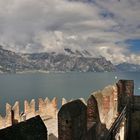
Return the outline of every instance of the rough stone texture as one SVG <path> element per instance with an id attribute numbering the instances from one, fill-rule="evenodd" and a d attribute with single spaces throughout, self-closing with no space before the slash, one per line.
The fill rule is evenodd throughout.
<path id="1" fill-rule="evenodd" d="M 1 129 L 11 126 L 13 123 L 13 118 L 12 120 L 13 117 L 12 108 L 10 104 L 6 103 L 6 116 L 4 117 L 0 116 L 0 129 Z"/>
<path id="2" fill-rule="evenodd" d="M 140 108 L 139 111 L 136 111 L 132 113 L 132 121 L 133 123 L 132 124 L 132 128 L 134 129 L 131 129 L 131 140 L 140 140 Z"/>
<path id="3" fill-rule="evenodd" d="M 38 99 L 39 109 L 39 113 L 41 116 L 45 116 L 46 114 L 46 102 L 41 98 Z"/>
<path id="4" fill-rule="evenodd" d="M 13 122 L 15 124 L 17 123 L 20 122 L 20 115 L 19 102 L 17 101 L 13 107 L 12 109 L 14 117 L 13 115 L 13 120 L 14 118 Z"/>
<path id="5" fill-rule="evenodd" d="M 119 80 L 118 84 L 117 82 L 118 94 L 118 110 L 120 113 L 123 108 L 127 103 L 130 98 L 131 102 L 133 102 L 134 87 L 134 81 L 132 80 Z"/>
<path id="6" fill-rule="evenodd" d="M 58 139 L 61 140 L 85 140 L 86 132 L 87 132 L 86 125 L 86 115 L 87 109 L 85 105 L 82 101 L 78 100 L 76 100 L 71 102 L 70 102 L 62 106 L 58 114 Z"/>
<path id="7" fill-rule="evenodd" d="M 57 98 L 56 97 L 52 99 L 54 100 L 50 101 L 47 97 L 43 102 L 43 99 L 41 98 L 39 98 L 39 112 L 38 112 L 41 117 L 42 115 L 42 117 L 47 115 L 48 116 L 53 117 L 51 118 L 56 118 L 58 112 L 57 105 Z"/>
<path id="8" fill-rule="evenodd" d="M 87 102 L 87 131 L 88 129 L 87 136 L 87 140 L 100 140 L 104 139 L 105 135 L 109 132 L 108 131 L 106 127 L 106 125 L 101 123 L 99 114 L 98 105 L 96 98 L 92 95 L 91 95 Z"/>
<path id="9" fill-rule="evenodd" d="M 91 125 L 90 128 L 88 128 L 86 139 L 87 140 L 97 140 L 97 124 L 95 123 L 91 124 L 90 122 Z M 89 126 L 88 125 L 88 127 L 89 127 Z"/>
<path id="10" fill-rule="evenodd" d="M 118 84 L 117 82 L 118 94 L 118 112 L 120 113 L 125 106 L 127 105 L 127 113 L 125 127 L 126 131 L 125 132 L 125 136 L 123 136 L 127 139 L 131 139 L 132 122 L 132 106 L 134 103 L 134 81 L 132 80 L 119 80 Z"/>
<path id="11" fill-rule="evenodd" d="M 100 122 L 99 112 L 98 108 L 98 104 L 94 96 L 92 95 L 91 95 L 87 102 L 87 124 L 89 124 L 95 122 L 97 123 Z"/>
<path id="12" fill-rule="evenodd" d="M 62 107 L 63 105 L 72 101 L 73 101 L 73 99 L 67 100 L 64 98 L 62 98 L 62 104 L 61 102 Z M 82 101 L 84 101 L 84 99 L 82 98 L 79 99 Z"/>
<path id="13" fill-rule="evenodd" d="M 5 127 L 8 127 L 12 125 L 12 108 L 10 104 L 6 103 L 6 112 L 5 123 Z"/>
<path id="14" fill-rule="evenodd" d="M 117 116 L 119 111 L 127 102 L 129 98 L 132 104 L 133 102 L 133 81 L 128 80 L 120 80 L 117 84 L 117 86 L 108 86 L 103 89 L 92 94 L 87 102 L 87 114 L 86 112 L 87 120 L 82 118 L 84 118 L 84 113 L 82 113 L 81 108 L 77 110 L 77 107 L 81 106 L 81 103 L 86 107 L 86 104 L 84 99 L 80 98 L 78 101 L 80 104 L 76 102 L 72 100 L 67 103 L 67 102 L 63 97 L 62 102 L 63 106 L 61 109 L 62 111 L 62 108 L 68 108 L 61 112 L 61 117 L 60 114 L 58 120 L 59 122 L 59 134 L 61 134 L 58 140 L 78 140 L 78 134 L 80 135 L 82 130 L 86 133 L 83 128 L 82 123 L 86 120 L 87 124 L 85 128 L 87 130 L 88 127 L 87 135 L 88 139 L 89 140 L 102 138 L 99 136 L 106 134 L 107 130 L 106 128 L 108 128 L 109 129 L 112 124 Z M 50 138 L 50 140 L 55 139 L 57 139 L 58 135 L 57 134 L 58 131 L 57 126 L 57 112 L 58 114 L 57 105 L 57 98 L 54 98 L 51 102 L 47 97 L 44 101 L 41 97 L 39 100 L 39 110 L 35 112 L 35 102 L 33 99 L 29 104 L 27 100 L 26 102 L 25 100 L 24 105 L 25 110 L 23 114 L 22 112 L 19 119 L 19 104 L 20 103 L 16 102 L 13 108 L 8 104 L 6 104 L 6 117 L 1 117 L 0 115 L 0 129 L 10 126 L 15 123 L 18 122 L 26 120 L 33 117 L 37 115 L 40 115 L 41 117 L 48 129 L 48 133 Z M 139 109 L 140 105 L 140 101 L 138 97 L 134 97 L 135 105 L 134 103 L 135 109 Z M 118 134 L 118 138 L 123 137 L 124 131 L 124 130 L 126 126 L 121 128 L 119 133 Z M 130 122 L 128 121 L 124 124 L 129 126 Z M 131 118 L 127 119 L 131 121 Z M 72 134 L 75 136 L 77 137 L 73 137 Z M 74 133 L 76 131 L 77 135 Z M 65 113 L 62 113 L 64 111 Z M 62 135 L 63 132 L 64 135 Z"/>
<path id="15" fill-rule="evenodd" d="M 35 116 L 36 115 L 35 110 L 35 101 L 33 98 L 29 104 L 28 101 L 25 100 L 24 103 L 24 111 L 26 118 L 26 120 L 31 118 Z"/>
<path id="16" fill-rule="evenodd" d="M 44 124 L 40 117 L 38 116 L 35 117 L 30 119 L 24 122 L 19 123 L 10 127 L 0 130 L 0 140 L 47 140 L 47 129 Z"/>
<path id="17" fill-rule="evenodd" d="M 102 91 L 98 91 L 91 94 L 94 95 L 98 103 L 99 114 L 101 121 L 102 124 L 105 124 L 108 129 L 110 128 L 112 124 L 118 113 L 117 110 L 117 103 L 118 105 L 117 100 L 118 100 L 117 97 L 118 96 L 117 87 L 115 86 L 110 86 L 112 85 L 105 87 Z"/>
<path id="18" fill-rule="evenodd" d="M 62 98 L 62 105 L 66 104 L 67 102 L 68 101 L 64 98 Z"/>
<path id="19" fill-rule="evenodd" d="M 5 120 L 1 115 L 0 117 L 0 129 L 6 128 L 5 127 Z"/>
<path id="20" fill-rule="evenodd" d="M 122 122 L 119 130 L 115 137 L 115 140 L 125 140 L 125 136 L 124 138 L 125 134 L 125 123 L 127 122 Z"/>
<path id="21" fill-rule="evenodd" d="M 140 140 L 140 96 L 135 96 L 134 99 L 134 106 L 132 114 L 132 126 L 130 126 L 134 129 L 131 129 L 131 140 Z"/>
<path id="22" fill-rule="evenodd" d="M 53 140 L 49 137 L 52 137 L 52 133 L 54 137 L 55 136 L 57 139 L 58 137 L 58 120 L 54 118 L 55 119 L 48 119 L 42 122 L 44 122 L 46 126 L 47 127 L 49 140 Z"/>
<path id="23" fill-rule="evenodd" d="M 84 98 L 79 98 L 86 106 L 87 104 Z"/>
<path id="24" fill-rule="evenodd" d="M 26 99 L 24 102 L 24 112 L 20 112 L 19 104 L 18 100 L 17 103 L 16 101 L 13 107 L 7 103 L 6 106 L 6 116 L 4 117 L 0 116 L 0 129 L 2 129 L 12 125 L 13 124 L 20 123 L 18 122 L 24 121 L 36 116 L 36 115 L 40 115 L 43 120 L 43 121 L 47 120 L 51 118 L 53 119 L 54 117 L 56 120 L 58 111 L 57 106 L 57 98 L 55 98 L 51 101 L 47 98 L 43 101 L 44 100 L 40 98 L 39 101 L 39 110 L 36 111 L 35 108 L 35 101 L 33 98 L 29 103 Z"/>
<path id="25" fill-rule="evenodd" d="M 97 128 L 100 122 L 99 112 L 97 102 L 94 96 L 92 95 L 91 95 L 88 100 L 87 103 L 87 140 L 93 140 L 93 139 L 97 140 L 97 134 L 98 136 L 97 132 Z"/>
<path id="26" fill-rule="evenodd" d="M 110 96 L 103 96 L 103 104 L 102 102 L 103 115 L 109 114 L 108 113 L 110 109 Z"/>

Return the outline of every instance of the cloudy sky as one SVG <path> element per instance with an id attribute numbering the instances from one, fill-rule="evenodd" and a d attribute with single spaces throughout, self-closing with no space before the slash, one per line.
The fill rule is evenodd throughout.
<path id="1" fill-rule="evenodd" d="M 52 51 L 56 51 L 61 52 L 65 48 L 70 48 L 73 50 L 81 50 L 85 49 L 90 51 L 95 56 L 103 56 L 115 63 L 128 62 L 133 63 L 140 64 L 140 0 L 0 0 L 0 44 L 4 46 L 7 49 L 13 50 L 17 52 L 35 52 Z"/>

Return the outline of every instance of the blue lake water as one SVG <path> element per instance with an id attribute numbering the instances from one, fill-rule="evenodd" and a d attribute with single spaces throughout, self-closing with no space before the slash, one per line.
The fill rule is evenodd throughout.
<path id="1" fill-rule="evenodd" d="M 134 80 L 135 84 L 135 94 L 140 95 L 140 73 L 116 73 L 106 72 L 104 73 L 52 73 L 44 74 L 46 73 L 22 74 L 12 74 L 14 75 L 6 74 L 1 74 L 0 77 L 0 111 L 3 115 L 3 113 L 5 109 L 5 103 L 7 102 L 13 105 L 16 100 L 20 101 L 21 102 L 21 106 L 23 106 L 23 102 L 25 99 L 30 100 L 33 98 L 36 99 L 40 97 L 44 98 L 48 96 L 51 100 L 54 97 L 58 97 L 59 101 L 63 96 L 67 99 L 71 99 L 72 98 L 74 99 L 82 97 L 86 99 L 87 99 L 91 92 L 101 89 L 110 84 L 114 84 L 115 83 L 120 79 L 125 79 Z M 117 78 L 119 79 L 115 79 L 115 76 L 119 77 Z"/>

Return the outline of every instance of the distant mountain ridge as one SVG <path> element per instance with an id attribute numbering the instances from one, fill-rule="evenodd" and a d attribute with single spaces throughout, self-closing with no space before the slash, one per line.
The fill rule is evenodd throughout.
<path id="1" fill-rule="evenodd" d="M 80 50 L 72 51 L 72 50 L 68 48 L 64 49 L 64 53 L 60 53 L 52 52 L 51 53 L 47 52 L 39 53 L 25 54 L 21 54 L 17 53 L 7 50 L 3 49 L 1 45 L 0 50 L 0 71 L 3 73 L 15 73 L 19 72 L 36 71 L 50 71 L 57 72 L 55 71 L 64 72 L 74 71 L 81 72 L 111 72 L 116 70 L 115 66 L 109 61 L 107 61 L 104 57 L 96 58 L 92 57 L 92 56 L 87 50 L 79 51 Z"/>
<path id="2" fill-rule="evenodd" d="M 123 63 L 116 65 L 116 67 L 117 71 L 128 72 L 140 72 L 140 65 L 127 63 Z"/>
<path id="3" fill-rule="evenodd" d="M 71 49 L 67 48 L 64 49 L 63 53 L 49 52 L 36 53 L 26 54 L 22 54 L 16 53 L 12 51 L 3 49 L 2 45 L 1 47 L 0 45 L 0 73 L 8 73 L 31 72 L 35 71 L 50 72 L 68 72 L 72 71 L 81 72 L 112 72 L 116 71 L 127 72 L 140 72 L 140 65 L 126 63 L 122 63 L 117 65 L 113 65 L 110 61 L 108 61 L 103 57 L 95 58 L 86 50 L 79 51 L 79 50 L 72 51 Z"/>

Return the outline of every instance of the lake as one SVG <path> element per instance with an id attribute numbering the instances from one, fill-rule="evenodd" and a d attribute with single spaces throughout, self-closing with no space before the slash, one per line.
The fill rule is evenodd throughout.
<path id="1" fill-rule="evenodd" d="M 5 106 L 6 102 L 10 103 L 12 106 L 16 100 L 20 101 L 21 109 L 23 106 L 23 102 L 25 99 L 30 100 L 34 98 L 35 99 L 41 97 L 43 98 L 48 97 L 51 99 L 54 97 L 58 97 L 60 106 L 60 99 L 64 97 L 65 98 L 69 100 L 72 98 L 74 99 L 83 97 L 83 98 L 87 99 L 90 94 L 94 91 L 101 89 L 110 84 L 114 84 L 115 83 L 120 79 L 125 79 L 134 80 L 135 84 L 135 94 L 140 95 L 140 73 L 113 73 L 109 72 L 101 73 L 79 73 L 74 72 L 72 73 L 42 73 L 14 74 L 1 74 L 0 77 L 0 113 L 4 114 L 5 110 Z M 115 76 L 119 77 L 117 78 L 119 79 L 115 79 Z"/>

